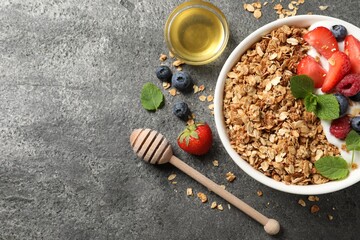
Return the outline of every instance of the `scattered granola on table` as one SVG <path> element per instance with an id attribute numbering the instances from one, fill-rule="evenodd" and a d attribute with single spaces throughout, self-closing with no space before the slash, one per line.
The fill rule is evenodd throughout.
<path id="1" fill-rule="evenodd" d="M 310 212 L 313 213 L 317 213 L 320 209 L 318 205 L 312 205 L 310 209 Z"/>
<path id="2" fill-rule="evenodd" d="M 228 172 L 227 174 L 226 172 L 226 178 L 228 182 L 233 182 L 236 178 L 236 177 L 232 172 Z"/>
<path id="3" fill-rule="evenodd" d="M 298 202 L 298 204 L 302 206 L 303 207 L 307 206 L 306 205 L 305 201 L 303 199 L 299 199 Z"/>
<path id="4" fill-rule="evenodd" d="M 306 111 L 303 102 L 294 98 L 289 87 L 290 77 L 296 74 L 297 63 L 304 57 L 309 49 L 302 36 L 308 31 L 304 28 L 282 26 L 266 35 L 243 54 L 238 62 L 227 75 L 224 91 L 223 111 L 228 135 L 232 148 L 245 160 L 252 166 L 267 176 L 287 184 L 295 184 L 299 185 L 318 184 L 330 181 L 316 172 L 314 162 L 323 155 L 334 156 L 339 155 L 339 149 L 327 141 L 319 119 L 312 113 Z"/>
<path id="5" fill-rule="evenodd" d="M 176 89 L 174 88 L 173 88 L 169 90 L 169 92 L 171 96 L 175 96 L 177 93 Z"/>
<path id="6" fill-rule="evenodd" d="M 174 61 L 172 65 L 175 67 L 178 67 L 184 64 L 184 62 L 178 59 Z"/>
<path id="7" fill-rule="evenodd" d="M 199 100 L 203 102 L 208 98 L 204 95 L 200 95 L 202 96 L 199 96 Z"/>
<path id="8" fill-rule="evenodd" d="M 317 201 L 321 200 L 318 198 L 320 197 L 314 196 L 308 196 L 308 200 L 312 202 Z"/>
<path id="9" fill-rule="evenodd" d="M 204 193 L 200 192 L 196 194 L 198 195 L 197 196 L 201 201 L 202 203 L 206 203 L 208 199 L 207 198 L 207 197 Z"/>
<path id="10" fill-rule="evenodd" d="M 168 82 L 163 82 L 162 85 L 164 89 L 165 90 L 169 89 L 171 86 L 172 85 Z"/>
<path id="11" fill-rule="evenodd" d="M 168 180 L 171 181 L 175 179 L 176 178 L 176 174 L 172 174 L 168 176 Z"/>
<path id="12" fill-rule="evenodd" d="M 159 60 L 163 62 L 164 61 L 167 59 L 167 55 L 163 54 L 160 54 Z"/>
<path id="13" fill-rule="evenodd" d="M 212 164 L 213 162 L 213 166 L 218 167 L 219 165 L 219 164 L 218 160 L 213 160 Z"/>
<path id="14" fill-rule="evenodd" d="M 187 188 L 186 192 L 187 196 L 193 196 L 193 192 L 192 188 Z"/>

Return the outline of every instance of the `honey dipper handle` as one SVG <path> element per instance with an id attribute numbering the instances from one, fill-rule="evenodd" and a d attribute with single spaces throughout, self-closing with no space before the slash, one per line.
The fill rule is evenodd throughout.
<path id="1" fill-rule="evenodd" d="M 221 187 L 217 184 L 200 173 L 175 156 L 172 156 L 169 162 L 204 186 L 224 199 L 231 204 L 239 209 L 252 218 L 257 221 L 264 226 L 264 228 L 267 233 L 272 235 L 277 234 L 280 229 L 280 225 L 276 220 L 268 218 L 244 202 L 238 198 Z"/>

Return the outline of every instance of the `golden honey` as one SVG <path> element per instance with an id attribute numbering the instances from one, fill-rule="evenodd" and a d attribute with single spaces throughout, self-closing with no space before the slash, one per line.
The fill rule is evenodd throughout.
<path id="1" fill-rule="evenodd" d="M 165 31 L 165 37 L 170 50 L 176 57 L 189 64 L 196 65 L 205 64 L 214 60 L 218 57 L 225 48 L 229 37 L 228 30 L 228 26 L 225 17 L 216 7 L 209 3 L 200 1 L 191 1 L 182 4 L 171 14 L 166 24 Z"/>

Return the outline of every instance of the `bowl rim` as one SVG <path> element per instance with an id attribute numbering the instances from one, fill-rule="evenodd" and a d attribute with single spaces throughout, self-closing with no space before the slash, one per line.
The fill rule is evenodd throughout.
<path id="1" fill-rule="evenodd" d="M 262 173 L 254 168 L 246 161 L 242 159 L 235 150 L 231 147 L 226 130 L 222 109 L 223 107 L 223 92 L 227 74 L 236 63 L 238 62 L 241 55 L 264 35 L 270 32 L 270 31 L 283 25 L 294 25 L 300 27 L 308 27 L 312 24 L 319 21 L 335 21 L 336 23 L 344 25 L 351 32 L 358 32 L 357 37 L 360 37 L 360 29 L 352 24 L 340 19 L 332 17 L 320 15 L 299 15 L 295 16 L 276 20 L 265 25 L 253 32 L 240 42 L 240 43 L 230 54 L 222 68 L 218 77 L 215 89 L 214 98 L 214 115 L 216 128 L 224 148 L 236 164 L 246 173 L 256 180 L 269 187 L 284 192 L 302 195 L 316 195 L 334 192 L 348 187 L 360 181 L 360 168 L 352 170 L 350 175 L 346 178 L 342 180 L 334 181 L 317 185 L 308 185 L 304 186 L 298 185 L 288 185 L 282 182 L 279 182 L 266 176 Z M 353 173 L 357 171 L 357 175 Z"/>

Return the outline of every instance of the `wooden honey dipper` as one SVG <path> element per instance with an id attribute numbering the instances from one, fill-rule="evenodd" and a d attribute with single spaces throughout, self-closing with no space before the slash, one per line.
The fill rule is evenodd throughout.
<path id="1" fill-rule="evenodd" d="M 263 225 L 266 232 L 271 235 L 274 235 L 278 233 L 280 229 L 280 225 L 278 221 L 268 218 L 250 206 L 221 187 L 217 184 L 200 173 L 185 163 L 174 155 L 171 146 L 162 134 L 150 129 L 135 129 L 130 136 L 130 142 L 133 149 L 137 156 L 149 163 L 154 164 L 159 164 L 170 163 L 206 187 L 249 216 Z"/>

